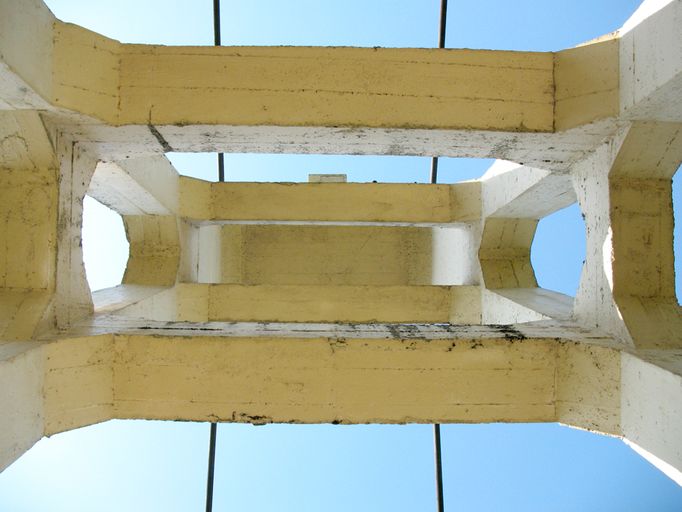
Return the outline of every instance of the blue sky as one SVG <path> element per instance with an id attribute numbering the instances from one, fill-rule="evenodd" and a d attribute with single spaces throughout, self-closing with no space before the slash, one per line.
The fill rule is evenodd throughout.
<path id="1" fill-rule="evenodd" d="M 391 510 L 396 512 L 435 509 L 431 425 L 388 426 L 224 425 L 219 426 L 214 510 L 303 511 Z M 493 425 L 447 425 L 442 428 L 446 510 L 682 510 L 682 490 L 618 440 L 556 425 Z M 46 438 L 0 475 L 0 511 L 33 511 L 204 510 L 208 424 L 171 422 L 114 421 Z M 223 44 L 263 45 L 436 46 L 440 0 L 348 0 L 222 1 Z M 475 1 L 450 0 L 447 47 L 457 47 L 547 51 L 568 47 L 617 29 L 637 7 L 639 0 L 481 0 Z M 204 45 L 212 43 L 212 1 L 147 0 L 98 2 L 80 0 L 48 0 L 56 16 L 125 42 Z M 308 173 L 344 172 L 354 181 L 428 181 L 428 158 L 276 155 L 226 155 L 226 176 L 232 180 L 306 181 Z M 533 248 L 533 261 L 541 286 L 574 295 L 584 254 L 584 226 L 575 205 L 541 221 Z M 120 219 L 91 200 L 86 207 L 84 242 L 89 279 L 94 289 L 118 283 L 127 254 Z M 452 182 L 479 177 L 491 161 L 441 159 L 439 181 Z M 216 180 L 215 155 L 170 155 L 182 173 Z M 682 202 L 679 183 L 675 184 L 676 207 Z M 678 255 L 682 236 L 676 236 Z"/>

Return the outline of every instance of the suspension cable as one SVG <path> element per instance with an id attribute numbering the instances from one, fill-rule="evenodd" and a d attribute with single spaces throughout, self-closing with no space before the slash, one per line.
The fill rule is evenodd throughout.
<path id="1" fill-rule="evenodd" d="M 443 484 L 440 424 L 434 424 L 435 474 L 436 480 L 437 512 L 444 512 L 444 499 Z M 441 0 L 439 35 L 439 42 L 438 47 L 442 49 L 445 47 L 447 13 L 447 0 Z M 438 157 L 433 157 L 431 163 L 431 173 L 430 180 L 432 184 L 437 183 Z"/>
<path id="2" fill-rule="evenodd" d="M 215 457 L 216 449 L 217 424 L 212 422 L 210 425 L 210 436 L 209 447 L 208 468 L 207 485 L 206 496 L 206 512 L 212 512 L 214 488 Z"/>
<path id="3" fill-rule="evenodd" d="M 220 0 L 213 0 L 213 13 L 214 35 L 214 46 L 221 46 L 221 34 L 220 11 Z M 223 153 L 218 153 L 218 182 L 225 182 L 224 163 L 224 157 Z"/>
<path id="4" fill-rule="evenodd" d="M 445 46 L 446 29 L 447 13 L 447 0 L 441 0 L 440 19 L 439 29 L 438 48 L 443 49 Z M 437 183 L 438 161 L 438 157 L 432 157 L 431 163 L 430 182 L 433 184 Z"/>
<path id="5" fill-rule="evenodd" d="M 210 425 L 210 433 L 207 478 L 206 501 L 206 512 L 212 512 L 214 488 L 215 460 L 217 429 L 217 423 L 213 422 Z M 214 46 L 221 46 L 220 4 L 220 0 L 213 0 Z M 218 153 L 218 178 L 220 182 L 224 182 L 224 158 L 223 153 Z"/>

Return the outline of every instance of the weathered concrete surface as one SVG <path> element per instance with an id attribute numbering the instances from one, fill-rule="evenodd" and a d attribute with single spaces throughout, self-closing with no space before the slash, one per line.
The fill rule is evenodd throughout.
<path id="1" fill-rule="evenodd" d="M 3 469 L 20 456 L 42 437 L 46 434 L 43 417 L 43 396 L 42 383 L 45 375 L 44 360 L 39 342 L 8 342 L 0 343 L 0 390 L 0 409 L 3 413 L 0 420 L 2 427 L 0 431 L 0 469 Z"/>
<path id="2" fill-rule="evenodd" d="M 178 207 L 178 177 L 177 172 L 165 157 L 158 157 L 140 158 L 118 162 L 99 162 L 89 185 L 88 195 L 122 215 L 169 215 L 177 213 Z"/>
<path id="3" fill-rule="evenodd" d="M 253 285 L 262 284 L 291 285 L 295 284 L 366 285 L 431 285 L 431 229 L 407 227 L 355 226 L 333 226 L 228 225 L 221 227 L 218 233 L 223 251 L 227 259 L 221 269 L 221 278 L 218 282 Z"/>
<path id="4" fill-rule="evenodd" d="M 626 23 L 621 31 L 620 58 L 620 114 L 632 120 L 655 120 L 669 122 L 682 122 L 682 56 L 679 50 L 682 45 L 682 34 L 679 29 L 682 19 L 682 6 L 679 1 L 645 0 L 640 7 Z"/>
<path id="5" fill-rule="evenodd" d="M 113 418 L 147 418 L 260 422 L 419 422 L 556 421 L 625 438 L 668 475 L 682 483 L 682 385 L 682 316 L 674 294 L 670 179 L 682 160 L 682 1 L 648 0 L 621 32 L 556 54 L 458 50 L 325 48 L 214 48 L 126 45 L 56 19 L 39 0 L 0 2 L 0 409 L 0 468 L 5 467 L 42 436 Z M 163 155 L 164 151 L 217 151 L 494 157 L 513 161 L 498 163 L 479 181 L 450 185 L 313 183 L 299 184 L 213 184 L 179 176 Z M 578 199 L 586 220 L 587 256 L 577 300 L 537 288 L 529 253 L 538 220 Z M 123 285 L 90 295 L 83 267 L 81 243 L 82 201 L 87 191 L 123 216 L 131 249 Z"/>
<path id="6" fill-rule="evenodd" d="M 682 125 L 674 123 L 636 123 L 625 128 L 619 135 L 577 166 L 574 174 L 576 188 L 587 227 L 587 255 L 576 303 L 576 315 L 580 321 L 608 332 L 627 345 L 645 348 L 679 348 L 682 343 L 682 314 L 676 300 L 674 288 L 674 261 L 672 243 L 673 215 L 671 197 L 671 178 L 682 160 Z"/>
<path id="7" fill-rule="evenodd" d="M 202 322 L 217 321 L 310 322 L 421 322 L 471 324 L 480 323 L 480 292 L 477 287 L 465 286 L 347 285 L 275 285 L 193 284 L 181 283 L 170 289 L 119 311 L 123 315 L 154 320 Z"/>
<path id="8" fill-rule="evenodd" d="M 161 335 L 157 333 L 85 336 L 64 339 L 33 347 L 21 357 L 14 356 L 2 361 L 2 378 L 29 378 L 24 368 L 25 357 L 30 356 L 46 365 L 33 375 L 37 392 L 31 392 L 34 410 L 42 411 L 37 433 L 21 432 L 29 444 L 41 436 L 112 418 L 140 418 L 266 422 L 298 422 L 389 423 L 444 421 L 555 421 L 564 418 L 557 415 L 557 400 L 571 405 L 572 419 L 583 426 L 595 404 L 608 413 L 599 427 L 617 434 L 618 394 L 600 394 L 586 388 L 575 387 L 572 382 L 583 369 L 568 355 L 584 349 L 576 342 L 563 346 L 549 339 L 526 339 L 515 328 L 483 330 L 474 336 L 447 330 L 419 333 L 416 325 L 408 330 L 389 325 L 385 337 L 364 333 L 361 325 L 348 337 L 328 337 L 320 330 L 305 332 L 292 325 L 285 344 L 279 334 L 287 334 L 287 326 L 279 325 L 271 335 L 229 335 L 229 329 L 220 329 L 218 338 L 209 330 L 188 336 L 192 326 L 185 324 L 189 331 Z M 596 363 L 618 374 L 613 348 L 593 348 L 588 366 L 594 372 Z M 32 402 L 4 397 L 4 409 L 14 417 L 33 415 L 27 408 Z M 555 377 L 558 367 L 565 364 L 566 386 Z M 3 467 L 21 452 L 16 449 L 2 459 Z"/>
<path id="9" fill-rule="evenodd" d="M 675 409 L 660 408 L 673 431 L 660 440 L 660 422 L 648 414 L 646 420 L 659 426 L 652 430 L 631 409 L 651 403 L 631 395 L 647 393 L 633 378 L 659 386 L 640 371 L 647 367 L 672 385 L 660 400 L 677 399 L 672 370 L 632 354 L 621 356 L 618 348 L 603 341 L 598 344 L 585 343 L 579 329 L 508 326 L 504 328 L 455 329 L 430 325 L 337 325 L 336 331 L 324 325 L 288 324 L 148 324 L 152 331 L 115 321 L 77 328 L 73 336 L 44 344 L 28 344 L 19 350 L 6 347 L 0 375 L 9 385 L 33 378 L 34 384 L 11 388 L 31 393 L 24 398 L 3 394 L 3 406 L 15 423 L 22 417 L 40 430 L 31 434 L 30 428 L 10 439 L 22 442 L 3 456 L 3 466 L 44 433 L 49 434 L 111 418 L 140 418 L 266 422 L 423 422 L 558 421 L 621 436 L 625 429 L 639 429 L 633 439 L 649 451 L 667 454 L 657 443 L 675 441 Z M 573 341 L 531 336 L 555 331 L 574 337 Z M 97 330 L 110 329 L 121 334 L 94 334 Z M 38 367 L 34 373 L 27 372 L 28 363 Z M 621 414 L 621 398 L 629 403 Z"/>
<path id="10" fill-rule="evenodd" d="M 554 61 L 555 93 L 555 130 L 562 131 L 601 119 L 615 116 L 619 114 L 620 70 L 619 53 L 621 40 L 616 37 L 609 37 L 556 53 Z"/>
<path id="11" fill-rule="evenodd" d="M 371 185 L 354 183 L 212 183 L 190 178 L 180 177 L 180 215 L 195 220 L 286 221 L 320 221 L 430 223 L 450 223 L 460 221 L 466 214 L 467 202 L 477 203 L 471 197 L 475 185 L 469 184 L 441 185 L 376 183 Z"/>
<path id="12" fill-rule="evenodd" d="M 59 182 L 57 159 L 47 133 L 37 113 L 33 111 L 12 111 L 0 111 L 0 339 L 7 340 L 30 339 L 42 325 L 44 329 L 49 305 L 55 288 L 56 274 L 56 257 L 58 237 L 57 221 L 59 208 L 57 187 Z"/>
<path id="13" fill-rule="evenodd" d="M 632 444 L 646 459 L 682 486 L 682 447 L 680 443 L 680 427 L 682 420 L 682 351 L 672 351 L 649 350 L 643 352 L 641 358 L 624 352 L 621 357 L 621 412 L 622 432 L 627 442 Z"/>
<path id="14" fill-rule="evenodd" d="M 13 108 L 45 108 L 46 118 L 106 160 L 170 151 L 313 152 L 357 154 L 405 154 L 504 158 L 541 168 L 566 169 L 617 129 L 616 118 L 625 111 L 652 110 L 650 95 L 626 93 L 630 81 L 650 90 L 678 90 L 679 76 L 675 74 L 675 21 L 680 8 L 673 2 L 623 36 L 598 41 L 578 48 L 555 53 L 540 53 L 457 50 L 325 48 L 180 48 L 121 44 L 81 28 L 57 21 L 38 0 L 2 3 L 3 18 L 9 21 L 2 39 L 5 70 L 0 91 L 0 101 Z M 671 120 L 681 118 L 675 110 L 659 108 Z M 665 58 L 651 55 L 657 48 L 671 48 Z M 641 43 L 650 32 L 657 36 L 656 45 Z M 634 62 L 660 62 L 644 69 L 630 65 Z M 647 28 L 657 23 L 667 28 L 661 32 Z M 30 33 L 40 33 L 42 37 L 26 40 Z M 191 101 L 181 100 L 183 94 L 190 94 Z M 216 73 L 225 67 L 234 72 Z M 674 64 L 663 72 L 666 61 Z"/>
<path id="15" fill-rule="evenodd" d="M 175 284 L 180 260 L 180 249 L 176 216 L 168 215 L 132 215 L 123 217 L 125 229 L 130 246 L 130 251 L 126 269 L 123 279 L 123 283 L 153 286 L 170 286 Z"/>

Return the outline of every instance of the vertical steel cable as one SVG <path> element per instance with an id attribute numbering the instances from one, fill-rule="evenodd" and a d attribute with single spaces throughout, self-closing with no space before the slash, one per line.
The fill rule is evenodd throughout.
<path id="1" fill-rule="evenodd" d="M 221 37 L 220 14 L 220 0 L 213 0 L 213 11 L 214 33 L 214 46 L 221 46 Z"/>
<path id="2" fill-rule="evenodd" d="M 441 0 L 440 19 L 439 33 L 438 46 L 441 49 L 445 47 L 446 28 L 447 12 L 447 0 Z M 437 183 L 438 157 L 433 157 L 431 163 L 430 182 L 433 184 Z"/>
<path id="3" fill-rule="evenodd" d="M 215 460 L 217 429 L 217 423 L 210 423 L 210 429 L 209 452 L 208 463 L 206 501 L 206 512 L 212 512 L 214 488 Z M 213 0 L 214 46 L 221 46 L 220 6 L 220 0 Z M 224 182 L 224 158 L 223 153 L 218 153 L 218 178 L 220 182 Z"/>
<path id="4" fill-rule="evenodd" d="M 436 484 L 437 504 L 437 512 L 444 512 L 444 500 L 443 485 L 440 424 L 434 424 L 434 439 Z M 439 36 L 439 42 L 438 47 L 442 49 L 445 46 L 447 11 L 447 0 L 441 0 Z M 432 184 L 437 183 L 438 157 L 433 157 L 431 164 L 431 173 L 430 180 Z"/>
<path id="5" fill-rule="evenodd" d="M 439 48 L 445 48 L 446 27 L 447 13 L 447 0 L 441 0 L 440 22 L 439 33 Z"/>
<path id="6" fill-rule="evenodd" d="M 441 445 L 440 424 L 434 424 L 434 440 L 435 462 L 436 483 L 437 507 L 438 512 L 444 512 L 443 484 L 441 450 Z"/>
<path id="7" fill-rule="evenodd" d="M 221 46 L 221 36 L 220 13 L 220 0 L 213 0 L 213 10 L 214 32 L 214 46 Z M 218 153 L 218 178 L 219 182 L 225 182 L 224 167 L 224 157 L 223 153 Z"/>
<path id="8" fill-rule="evenodd" d="M 217 427 L 217 423 L 210 423 L 210 430 L 209 452 L 208 467 L 207 486 L 206 497 L 206 512 L 212 512 L 214 480 L 215 462 Z"/>

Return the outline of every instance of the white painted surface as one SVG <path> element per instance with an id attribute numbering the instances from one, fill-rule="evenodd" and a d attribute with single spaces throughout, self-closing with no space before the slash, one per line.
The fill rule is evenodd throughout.
<path id="1" fill-rule="evenodd" d="M 116 163 L 99 162 L 97 166 L 88 190 L 88 195 L 115 211 L 121 215 L 168 215 L 172 213 L 165 207 L 145 188 L 135 180 Z"/>
<path id="2" fill-rule="evenodd" d="M 624 24 L 619 30 L 619 34 L 622 36 L 633 29 L 640 24 L 646 19 L 670 4 L 679 3 L 679 0 L 644 0 L 633 14 Z"/>
<path id="3" fill-rule="evenodd" d="M 463 224 L 452 227 L 436 227 L 432 229 L 432 266 L 431 285 L 479 285 L 480 267 L 475 249 L 477 244 L 473 226 Z"/>
<path id="4" fill-rule="evenodd" d="M 679 29 L 682 24 L 682 0 L 649 0 L 644 3 L 626 24 L 622 32 L 620 47 L 620 93 L 621 111 L 629 117 L 637 119 L 653 119 L 678 122 L 682 121 L 682 43 L 682 33 Z"/>
<path id="5" fill-rule="evenodd" d="M 222 230 L 220 225 L 207 225 L 198 227 L 199 238 L 198 239 L 198 283 L 218 283 L 222 282 L 221 274 L 222 268 L 221 239 L 221 232 Z"/>
<path id="6" fill-rule="evenodd" d="M 638 452 L 671 478 L 682 485 L 680 470 L 682 466 L 682 376 L 630 354 L 623 352 L 621 358 L 621 421 L 623 435 L 633 444 L 639 447 Z M 678 352 L 675 359 L 682 360 L 682 354 Z M 664 358 L 675 355 L 663 352 Z"/>
<path id="7" fill-rule="evenodd" d="M 0 351 L 0 412 L 0 472 L 43 436 L 43 399 L 42 386 L 44 377 L 43 352 L 35 343 L 16 343 L 14 347 L 21 346 L 22 352 L 7 357 Z M 1 351 L 4 344 L 0 342 Z"/>
<path id="8" fill-rule="evenodd" d="M 308 182 L 313 183 L 347 183 L 347 174 L 308 174 Z"/>

